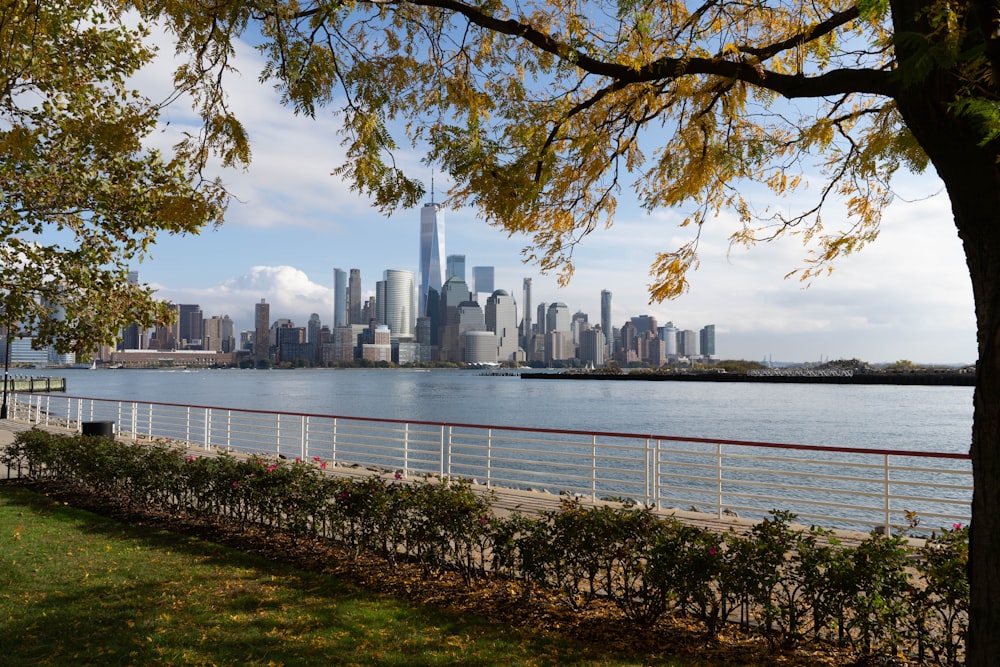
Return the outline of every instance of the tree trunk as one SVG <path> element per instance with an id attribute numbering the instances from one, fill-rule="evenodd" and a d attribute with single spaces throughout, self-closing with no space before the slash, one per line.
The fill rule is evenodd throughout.
<path id="1" fill-rule="evenodd" d="M 910 99 L 898 98 L 906 122 L 929 155 L 948 191 L 958 233 L 963 243 L 975 299 L 979 358 L 974 399 L 974 415 L 971 443 L 974 488 L 970 534 L 969 576 L 971 595 L 967 664 L 978 666 L 996 665 L 1000 651 L 1000 169 L 995 145 L 980 146 L 978 132 L 950 114 L 942 101 L 950 97 L 935 97 L 925 89 Z"/>

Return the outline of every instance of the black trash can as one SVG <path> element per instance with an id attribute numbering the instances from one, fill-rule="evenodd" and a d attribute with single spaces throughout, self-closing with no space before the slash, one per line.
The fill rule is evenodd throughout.
<path id="1" fill-rule="evenodd" d="M 97 436 L 110 438 L 114 437 L 114 421 L 95 421 L 91 422 L 82 422 L 82 435 L 87 436 Z"/>

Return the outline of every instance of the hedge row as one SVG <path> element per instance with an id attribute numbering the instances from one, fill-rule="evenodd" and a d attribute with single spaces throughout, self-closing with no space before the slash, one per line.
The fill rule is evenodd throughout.
<path id="1" fill-rule="evenodd" d="M 844 546 L 818 527 L 804 533 L 791 528 L 792 514 L 777 511 L 745 533 L 719 534 L 656 515 L 649 509 L 608 506 L 592 508 L 567 499 L 559 510 L 535 515 L 496 516 L 489 494 L 474 493 L 469 483 L 434 479 L 416 481 L 376 476 L 348 478 L 327 474 L 325 461 L 289 461 L 257 457 L 195 456 L 163 444 L 142 445 L 101 438 L 60 436 L 36 430 L 18 434 L 14 445 L 3 451 L 0 460 L 32 477 L 58 477 L 120 499 L 134 507 L 194 513 L 338 541 L 356 552 L 375 552 L 387 558 L 416 560 L 428 574 L 443 570 L 457 571 L 467 580 L 490 576 L 517 577 L 558 596 L 570 608 L 581 611 L 598 598 L 612 601 L 626 617 L 648 628 L 668 614 L 697 618 L 711 634 L 729 621 L 762 635 L 771 645 L 788 647 L 808 638 L 851 648 L 864 656 L 904 656 L 929 664 L 959 665 L 963 657 L 969 595 L 966 573 L 968 530 L 960 524 L 931 537 L 921 549 L 912 550 L 901 536 L 872 535 L 856 546 Z"/>

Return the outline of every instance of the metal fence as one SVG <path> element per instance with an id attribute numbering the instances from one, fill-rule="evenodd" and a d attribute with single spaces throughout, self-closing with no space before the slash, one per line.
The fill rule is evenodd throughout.
<path id="1" fill-rule="evenodd" d="M 968 455 L 818 446 L 634 434 L 366 418 L 87 398 L 61 395 L 15 394 L 11 419 L 81 432 L 89 425 L 114 422 L 115 436 L 140 441 L 167 441 L 189 448 L 330 462 L 334 466 L 355 466 L 387 471 L 467 479 L 486 486 L 569 494 L 598 499 L 626 499 L 661 509 L 693 510 L 719 516 L 763 517 L 773 510 L 793 511 L 804 523 L 851 530 L 907 526 L 916 515 L 923 530 L 969 522 L 972 487 L 971 464 Z"/>

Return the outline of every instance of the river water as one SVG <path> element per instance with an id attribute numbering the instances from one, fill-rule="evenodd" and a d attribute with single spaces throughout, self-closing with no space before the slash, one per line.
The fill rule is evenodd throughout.
<path id="1" fill-rule="evenodd" d="M 50 370 L 49 375 L 67 378 L 68 394 L 75 396 L 319 414 L 506 426 L 519 426 L 885 449 L 968 453 L 971 435 L 972 387 L 951 387 L 729 383 L 527 380 L 514 376 L 492 376 L 464 370 L 194 370 Z"/>

